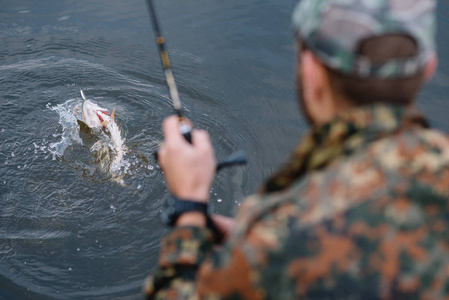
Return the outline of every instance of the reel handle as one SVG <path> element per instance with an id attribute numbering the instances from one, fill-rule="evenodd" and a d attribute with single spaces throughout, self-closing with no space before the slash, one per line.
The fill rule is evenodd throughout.
<path id="1" fill-rule="evenodd" d="M 247 159 L 245 153 L 242 151 L 238 151 L 228 156 L 222 161 L 218 163 L 217 164 L 216 169 L 216 173 L 217 173 L 222 169 L 226 167 L 229 167 L 239 165 L 243 165 L 247 163 Z M 187 123 L 180 117 L 180 131 L 183 136 L 188 143 L 192 144 L 192 127 Z M 158 154 L 157 150 L 154 154 L 157 163 L 158 160 Z"/>
<path id="2" fill-rule="evenodd" d="M 247 163 L 247 161 L 246 154 L 242 151 L 238 151 L 228 156 L 222 161 L 218 163 L 217 164 L 216 169 L 216 173 L 217 173 L 222 169 L 226 167 L 234 166 L 239 165 L 243 165 Z M 186 141 L 192 144 L 192 127 L 181 119 L 180 128 L 180 130 Z"/>
<path id="3" fill-rule="evenodd" d="M 221 162 L 217 163 L 216 169 L 216 173 L 217 173 L 222 169 L 226 167 L 236 166 L 241 165 L 246 165 L 248 161 L 246 155 L 243 151 L 237 151 L 228 156 L 223 160 Z"/>

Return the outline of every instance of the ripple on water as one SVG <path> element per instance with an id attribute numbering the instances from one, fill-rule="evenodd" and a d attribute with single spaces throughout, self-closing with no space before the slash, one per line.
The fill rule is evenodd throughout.
<path id="1" fill-rule="evenodd" d="M 159 68 L 148 72 L 141 66 L 134 71 L 120 72 L 113 68 L 84 59 L 67 58 L 54 55 L 62 45 L 57 41 L 50 41 L 46 47 L 47 57 L 21 59 L 17 62 L 0 66 L 1 82 L 4 89 L 8 90 L 2 113 L 0 137 L 0 174 L 5 183 L 1 186 L 0 235 L 0 267 L 0 273 L 18 285 L 50 298 L 63 299 L 100 299 L 140 293 L 142 281 L 157 258 L 160 238 L 165 231 L 159 220 L 159 213 L 166 190 L 162 175 L 153 155 L 162 137 L 161 120 L 173 111 Z M 88 98 L 111 110 L 116 108 L 117 121 L 129 150 L 118 173 L 125 185 L 118 184 L 100 170 L 95 155 L 90 149 L 93 143 L 82 133 L 72 110 L 81 100 L 79 95 L 80 81 Z M 244 142 L 241 135 L 231 135 L 232 131 L 226 124 L 208 116 L 199 103 L 196 107 L 200 114 L 192 114 L 198 127 L 222 133 L 226 138 L 213 134 L 213 141 L 220 158 L 235 151 L 235 145 Z M 188 98 L 207 98 L 211 90 L 206 84 L 197 90 L 191 88 L 186 80 L 181 86 L 182 96 Z M 84 50 L 79 44 L 76 49 L 80 57 L 90 53 L 93 47 L 106 51 L 109 41 L 91 41 Z M 96 57 L 101 59 L 102 53 L 98 50 Z M 219 193 L 213 197 L 222 199 Z M 15 58 L 20 59 L 25 52 Z"/>

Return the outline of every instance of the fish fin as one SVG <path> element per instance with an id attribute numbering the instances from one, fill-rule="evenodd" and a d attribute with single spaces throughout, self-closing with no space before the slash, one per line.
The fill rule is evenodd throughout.
<path id="1" fill-rule="evenodd" d="M 114 107 L 111 117 L 111 118 L 114 123 L 115 115 L 115 109 Z"/>
<path id="2" fill-rule="evenodd" d="M 78 111 L 82 110 L 81 109 L 79 106 L 75 106 L 73 110 L 73 114 L 76 115 L 78 115 Z"/>

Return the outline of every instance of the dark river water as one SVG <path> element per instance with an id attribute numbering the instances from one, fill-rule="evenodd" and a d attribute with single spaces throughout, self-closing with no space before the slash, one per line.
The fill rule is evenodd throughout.
<path id="1" fill-rule="evenodd" d="M 160 238 L 166 231 L 158 219 L 162 201 L 167 192 L 162 176 L 152 155 L 162 136 L 160 126 L 162 119 L 172 113 L 145 2 L 141 0 L 77 0 L 0 0 L 0 299 L 140 299 L 143 280 L 154 269 L 158 256 Z M 218 159 L 238 150 L 244 150 L 251 160 L 247 166 L 226 169 L 217 176 L 211 191 L 211 202 L 215 212 L 232 216 L 245 196 L 255 191 L 260 183 L 283 161 L 306 128 L 297 108 L 293 78 L 294 50 L 289 16 L 297 0 L 228 0 L 166 1 L 158 0 L 156 4 L 186 114 L 198 127 L 209 130 Z M 116 108 L 116 117 L 128 150 L 121 169 L 119 184 L 101 167 L 101 161 L 90 148 L 92 136 L 80 130 L 73 113 L 73 107 L 81 102 L 80 89 L 93 101 L 110 110 Z M 438 12 L 440 65 L 437 74 L 420 96 L 418 103 L 435 127 L 449 132 L 449 38 L 449 4 L 439 0 Z"/>

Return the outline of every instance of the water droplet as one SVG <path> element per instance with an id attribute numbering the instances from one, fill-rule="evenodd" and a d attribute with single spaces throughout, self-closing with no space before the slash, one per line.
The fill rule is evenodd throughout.
<path id="1" fill-rule="evenodd" d="M 15 157 L 15 155 L 13 151 L 11 154 L 12 157 Z"/>
<path id="2" fill-rule="evenodd" d="M 218 197 L 217 202 L 222 202 L 222 200 L 223 199 L 219 198 Z"/>
<path id="3" fill-rule="evenodd" d="M 140 183 L 137 187 L 137 189 L 140 189 L 141 187 Z"/>
<path id="4" fill-rule="evenodd" d="M 94 241 L 97 243 L 98 243 L 98 240 Z"/>
<path id="5" fill-rule="evenodd" d="M 67 269 L 70 271 L 72 271 L 72 268 L 70 267 Z"/>
<path id="6" fill-rule="evenodd" d="M 80 250 L 80 248 L 77 248 L 78 253 Z"/>

